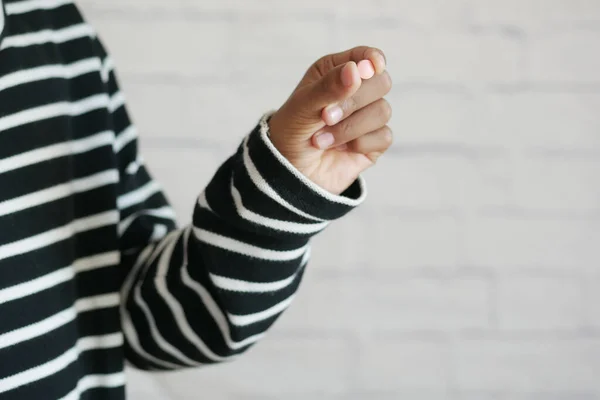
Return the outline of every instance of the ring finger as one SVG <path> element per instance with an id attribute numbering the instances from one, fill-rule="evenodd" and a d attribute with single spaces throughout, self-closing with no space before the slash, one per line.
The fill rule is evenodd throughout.
<path id="1" fill-rule="evenodd" d="M 393 139 L 393 135 L 391 130 L 387 125 L 374 131 L 366 134 L 346 144 L 348 152 L 349 151 L 362 154 L 367 154 L 375 152 L 383 153 L 391 146 Z"/>

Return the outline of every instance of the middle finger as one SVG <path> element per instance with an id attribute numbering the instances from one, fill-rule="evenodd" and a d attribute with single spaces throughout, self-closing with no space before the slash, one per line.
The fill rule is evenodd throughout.
<path id="1" fill-rule="evenodd" d="M 347 118 L 357 111 L 384 97 L 391 90 L 392 84 L 391 78 L 388 72 L 384 71 L 382 74 L 374 76 L 368 80 L 364 80 L 358 91 L 351 97 L 339 104 L 331 105 L 323 109 L 322 118 L 326 125 L 332 126 Z"/>
<path id="2" fill-rule="evenodd" d="M 319 144 L 318 135 L 326 133 L 331 133 L 335 141 L 326 147 L 334 147 L 348 142 L 369 132 L 374 131 L 386 125 L 390 121 L 392 109 L 389 103 L 384 99 L 380 99 L 359 110 L 350 117 L 331 127 L 326 127 L 322 130 L 313 136 L 313 142 L 316 147 L 323 149 Z"/>

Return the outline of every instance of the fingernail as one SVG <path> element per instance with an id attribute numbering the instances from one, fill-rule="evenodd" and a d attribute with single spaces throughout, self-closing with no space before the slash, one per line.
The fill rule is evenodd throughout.
<path id="1" fill-rule="evenodd" d="M 325 122 L 329 125 L 334 125 L 338 123 L 343 117 L 343 111 L 341 107 L 337 105 L 333 105 L 326 108 L 326 112 L 328 120 L 328 121 Z"/>
<path id="2" fill-rule="evenodd" d="M 327 133 L 322 133 L 317 136 L 316 138 L 317 146 L 321 149 L 325 149 L 332 145 L 333 144 L 335 140 L 333 134 L 326 132 Z"/>
<path id="3" fill-rule="evenodd" d="M 374 76 L 375 72 L 374 66 L 373 65 L 371 61 L 367 60 L 363 60 L 358 63 L 358 68 L 360 75 L 362 79 L 369 79 Z"/>
<path id="4" fill-rule="evenodd" d="M 351 87 L 353 85 L 354 81 L 353 73 L 352 72 L 348 72 L 352 67 L 353 62 L 349 62 L 342 68 L 341 73 L 341 80 L 343 85 L 347 87 Z"/>

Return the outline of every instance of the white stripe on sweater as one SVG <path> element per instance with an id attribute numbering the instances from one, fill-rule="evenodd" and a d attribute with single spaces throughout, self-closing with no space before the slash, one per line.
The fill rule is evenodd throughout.
<path id="1" fill-rule="evenodd" d="M 232 176 L 230 188 L 231 193 L 238 215 L 244 219 L 253 223 L 273 229 L 281 231 L 299 234 L 314 234 L 324 229 L 328 225 L 327 221 L 318 223 L 310 224 L 297 223 L 274 219 L 262 216 L 246 208 L 243 203 L 241 195 L 235 186 L 233 177 Z"/>
<path id="2" fill-rule="evenodd" d="M 237 341 L 233 340 L 227 319 L 220 308 L 205 287 L 198 282 L 191 278 L 188 268 L 188 260 L 187 249 L 191 228 L 186 228 L 184 236 L 184 263 L 181 269 L 181 277 L 183 283 L 197 294 L 205 308 L 210 313 L 218 327 L 225 342 L 228 347 L 233 350 L 238 350 L 251 344 L 256 342 L 264 337 L 264 333 L 257 334 L 249 337 L 241 341 Z"/>
<path id="3" fill-rule="evenodd" d="M 11 331 L 0 336 L 0 349 L 20 343 L 44 335 L 74 320 L 77 314 L 88 311 L 117 306 L 119 302 L 118 294 L 109 294 L 105 295 L 88 297 L 77 300 L 74 305 L 53 315 L 24 327 Z"/>
<path id="4" fill-rule="evenodd" d="M 119 108 L 125 104 L 125 98 L 121 91 L 114 93 L 110 98 L 110 100 L 108 106 L 108 110 L 112 113 Z"/>
<path id="5" fill-rule="evenodd" d="M 149 180 L 146 184 L 118 197 L 117 203 L 119 210 L 123 210 L 132 206 L 142 203 L 156 193 L 160 192 L 161 188 L 159 184 L 153 180 Z"/>
<path id="6" fill-rule="evenodd" d="M 211 232 L 202 228 L 194 227 L 193 229 L 195 237 L 199 240 L 207 244 L 246 256 L 252 258 L 256 258 L 271 261 L 289 261 L 297 259 L 303 255 L 308 245 L 292 250 L 282 251 L 262 248 Z"/>
<path id="7" fill-rule="evenodd" d="M 229 314 L 229 319 L 233 325 L 238 326 L 247 326 L 259 322 L 263 321 L 279 314 L 289 307 L 295 296 L 296 295 L 291 295 L 286 299 L 279 303 L 263 311 L 257 313 L 242 315 Z"/>
<path id="8" fill-rule="evenodd" d="M 58 30 L 42 30 L 35 32 L 28 33 L 10 36 L 5 37 L 1 44 L 0 49 L 5 49 L 13 47 L 24 47 L 49 43 L 61 44 L 71 40 L 86 37 L 95 37 L 95 33 L 91 26 L 82 22 L 82 24 L 74 25 Z"/>
<path id="9" fill-rule="evenodd" d="M 136 285 L 134 288 L 134 300 L 137 305 L 142 311 L 145 317 L 149 327 L 149 332 L 155 344 L 166 353 L 169 354 L 183 364 L 189 366 L 198 366 L 203 364 L 191 359 L 184 354 L 177 348 L 170 343 L 163 337 L 158 328 L 155 320 L 150 309 L 143 299 L 141 292 L 141 285 Z M 168 236 L 164 241 L 168 242 L 159 258 L 159 263 L 168 263 L 178 239 L 181 234 L 181 231 L 176 231 L 176 233 Z M 146 272 L 150 265 L 146 265 L 144 273 L 139 278 L 140 281 L 144 281 Z"/>
<path id="10" fill-rule="evenodd" d="M 13 256 L 26 253 L 72 237 L 76 233 L 114 224 L 118 221 L 119 215 L 117 211 L 108 211 L 106 212 L 75 220 L 67 224 L 27 238 L 0 246 L 0 260 Z"/>
<path id="11" fill-rule="evenodd" d="M 71 0 L 25 0 L 16 2 L 5 4 L 6 15 L 12 15 L 21 14 L 37 10 L 49 10 L 54 9 L 67 4 L 71 4 L 74 2 Z"/>
<path id="12" fill-rule="evenodd" d="M 110 72 L 113 71 L 114 67 L 114 63 L 111 57 L 107 56 L 104 60 L 102 64 L 101 73 L 101 77 L 103 81 L 103 82 L 107 83 L 109 79 Z"/>
<path id="13" fill-rule="evenodd" d="M 168 290 L 165 279 L 167 275 L 169 267 L 169 260 L 161 258 L 158 267 L 155 282 L 157 290 L 171 311 L 181 332 L 186 338 L 191 343 L 208 358 L 214 361 L 219 361 L 232 360 L 236 356 L 224 357 L 216 355 L 197 334 L 191 326 L 184 309 L 173 295 Z M 241 342 L 237 342 L 232 340 L 228 324 L 224 315 L 212 297 L 204 287 L 190 277 L 187 268 L 188 264 L 187 259 L 187 243 L 189 239 L 190 232 L 190 228 L 185 228 L 183 235 L 184 235 L 183 252 L 184 260 L 183 265 L 180 269 L 181 273 L 182 282 L 196 293 L 200 298 L 201 302 L 212 317 L 220 331 L 223 338 L 228 348 L 236 350 L 246 346 L 260 339 L 263 335 L 256 335 Z"/>
<path id="14" fill-rule="evenodd" d="M 125 372 L 119 372 L 112 374 L 102 374 L 86 375 L 78 381 L 76 388 L 60 399 L 58 400 L 78 400 L 85 391 L 94 388 L 110 388 L 124 386 L 125 384 Z"/>
<path id="15" fill-rule="evenodd" d="M 140 217 L 145 215 L 157 217 L 167 219 L 174 220 L 176 216 L 175 217 L 175 212 L 171 206 L 167 206 L 156 209 L 144 209 L 136 212 L 131 215 L 119 223 L 118 230 L 119 236 L 123 236 L 123 235 L 134 221 L 136 219 Z"/>
<path id="16" fill-rule="evenodd" d="M 108 101 L 108 96 L 105 94 L 99 94 L 74 102 L 60 102 L 37 107 L 25 110 L 0 118 L 0 131 L 6 130 L 43 120 L 63 116 L 74 116 L 81 115 L 90 111 L 106 108 Z"/>
<path id="17" fill-rule="evenodd" d="M 0 394 L 21 386 L 35 382 L 52 375 L 64 369 L 77 360 L 81 353 L 87 350 L 99 348 L 113 348 L 121 345 L 114 335 L 108 335 L 104 337 L 86 337 L 79 339 L 74 346 L 59 356 L 45 363 L 16 374 L 0 380 Z"/>
<path id="18" fill-rule="evenodd" d="M 73 155 L 82 153 L 107 145 L 112 145 L 114 138 L 114 133 L 110 131 L 103 131 L 86 138 L 70 141 L 60 143 L 22 153 L 0 160 L 0 173 L 2 173 L 56 158 L 68 155 Z"/>
<path id="19" fill-rule="evenodd" d="M 87 311 L 100 309 L 114 307 L 120 305 L 120 294 L 116 292 L 87 297 L 76 300 L 75 306 L 79 314 Z"/>
<path id="20" fill-rule="evenodd" d="M 199 196 L 197 202 L 200 207 L 210 211 L 213 213 L 215 213 L 214 212 L 208 203 L 205 191 L 202 191 Z"/>
<path id="21" fill-rule="evenodd" d="M 261 175 L 249 155 L 248 142 L 249 137 L 247 136 L 243 142 L 243 159 L 244 165 L 252 181 L 259 190 L 276 202 L 291 211 L 303 217 L 317 221 L 324 222 L 325 220 L 311 215 L 297 208 L 282 198 L 267 182 Z"/>
<path id="22" fill-rule="evenodd" d="M 46 65 L 17 71 L 6 75 L 0 78 L 0 91 L 21 85 L 43 80 L 54 78 L 72 79 L 72 78 L 92 72 L 100 71 L 101 65 L 99 58 L 89 58 L 68 64 L 60 64 Z"/>
<path id="23" fill-rule="evenodd" d="M 173 316 L 180 331 L 186 338 L 192 344 L 204 355 L 209 359 L 213 361 L 224 361 L 226 357 L 221 357 L 214 353 L 194 331 L 191 327 L 182 306 L 168 290 L 166 283 L 166 279 L 169 269 L 170 258 L 177 241 L 173 241 L 165 251 L 169 253 L 169 257 L 166 257 L 164 253 L 160 258 L 157 268 L 155 283 L 158 293 L 163 299 L 169 308 Z M 183 232 L 184 240 L 188 230 Z"/>
<path id="24" fill-rule="evenodd" d="M 78 259 L 70 266 L 64 267 L 50 273 L 20 284 L 14 285 L 0 290 L 0 305 L 12 301 L 32 295 L 48 289 L 70 280 L 74 278 L 76 274 L 85 271 L 117 264 L 119 260 L 119 256 L 118 252 L 105 253 Z"/>
<path id="25" fill-rule="evenodd" d="M 0 380 L 0 393 L 3 393 L 18 387 L 35 382 L 54 374 L 64 369 L 78 358 L 79 353 L 75 345 L 70 349 L 58 357 L 46 363 L 37 366 L 22 372 Z"/>
<path id="26" fill-rule="evenodd" d="M 220 289 L 236 292 L 255 293 L 259 293 L 274 292 L 282 289 L 290 285 L 296 278 L 298 274 L 295 274 L 285 279 L 277 281 L 264 283 L 260 282 L 249 282 L 217 275 L 213 274 L 210 274 L 210 278 L 214 285 Z"/>
<path id="27" fill-rule="evenodd" d="M 128 309 L 128 298 L 135 283 L 139 283 L 138 275 L 141 268 L 146 266 L 145 262 L 153 257 L 153 254 L 158 254 L 166 244 L 167 238 L 155 247 L 152 245 L 147 246 L 140 254 L 128 275 L 122 287 L 121 296 L 123 300 L 120 305 L 120 312 L 123 330 L 128 343 L 132 349 L 141 357 L 155 364 L 168 369 L 176 369 L 181 366 L 158 358 L 147 352 L 140 343 L 136 328 L 131 319 Z"/>
<path id="28" fill-rule="evenodd" d="M 125 170 L 126 173 L 130 175 L 135 175 L 143 165 L 144 160 L 140 153 L 138 153 L 135 160 L 131 161 L 127 166 Z"/>
<path id="29" fill-rule="evenodd" d="M 249 282 L 209 273 L 210 279 L 217 288 L 234 292 L 255 293 L 265 293 L 278 291 L 287 287 L 296 280 L 298 276 L 302 271 L 310 257 L 310 246 L 305 253 L 298 271 L 286 279 L 270 282 Z"/>
<path id="30" fill-rule="evenodd" d="M 85 351 L 93 349 L 105 349 L 119 347 L 123 344 L 124 341 L 123 334 L 120 332 L 110 334 L 84 337 L 78 340 L 78 346 L 81 351 Z"/>
<path id="31" fill-rule="evenodd" d="M 0 216 L 11 214 L 60 199 L 77 193 L 81 193 L 111 184 L 117 183 L 119 179 L 118 171 L 114 170 L 103 171 L 87 177 L 73 180 L 45 189 L 5 201 L 0 203 Z"/>
<path id="32" fill-rule="evenodd" d="M 115 153 L 119 152 L 128 144 L 133 141 L 137 139 L 137 132 L 135 126 L 131 125 L 125 129 L 120 133 L 116 135 L 113 146 Z"/>
<path id="33" fill-rule="evenodd" d="M 77 260 L 73 266 L 76 272 L 79 273 L 89 271 L 108 266 L 115 266 L 119 264 L 121 255 L 119 251 L 112 251 L 98 254 Z"/>
<path id="34" fill-rule="evenodd" d="M 0 349 L 17 344 L 48 333 L 74 320 L 76 313 L 75 307 L 70 307 L 66 309 L 30 325 L 14 330 L 4 334 L 0 335 Z"/>
<path id="35" fill-rule="evenodd" d="M 32 295 L 70 280 L 75 276 L 75 272 L 72 266 L 68 266 L 57 270 L 53 272 L 32 280 L 0 290 L 0 305 L 12 301 Z"/>

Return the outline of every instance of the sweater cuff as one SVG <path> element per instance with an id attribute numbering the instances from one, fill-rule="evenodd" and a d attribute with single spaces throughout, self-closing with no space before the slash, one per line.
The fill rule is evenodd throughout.
<path id="1" fill-rule="evenodd" d="M 336 195 L 324 189 L 313 182 L 294 167 L 275 147 L 269 138 L 269 127 L 268 123 L 271 113 L 267 113 L 261 118 L 260 122 L 248 137 L 247 142 L 248 154 L 256 168 L 255 173 L 259 174 L 262 179 L 272 190 L 273 194 L 291 205 L 303 215 L 307 214 L 320 220 L 329 221 L 338 219 L 363 202 L 367 194 L 366 185 L 363 178 L 359 176 L 341 195 Z"/>

